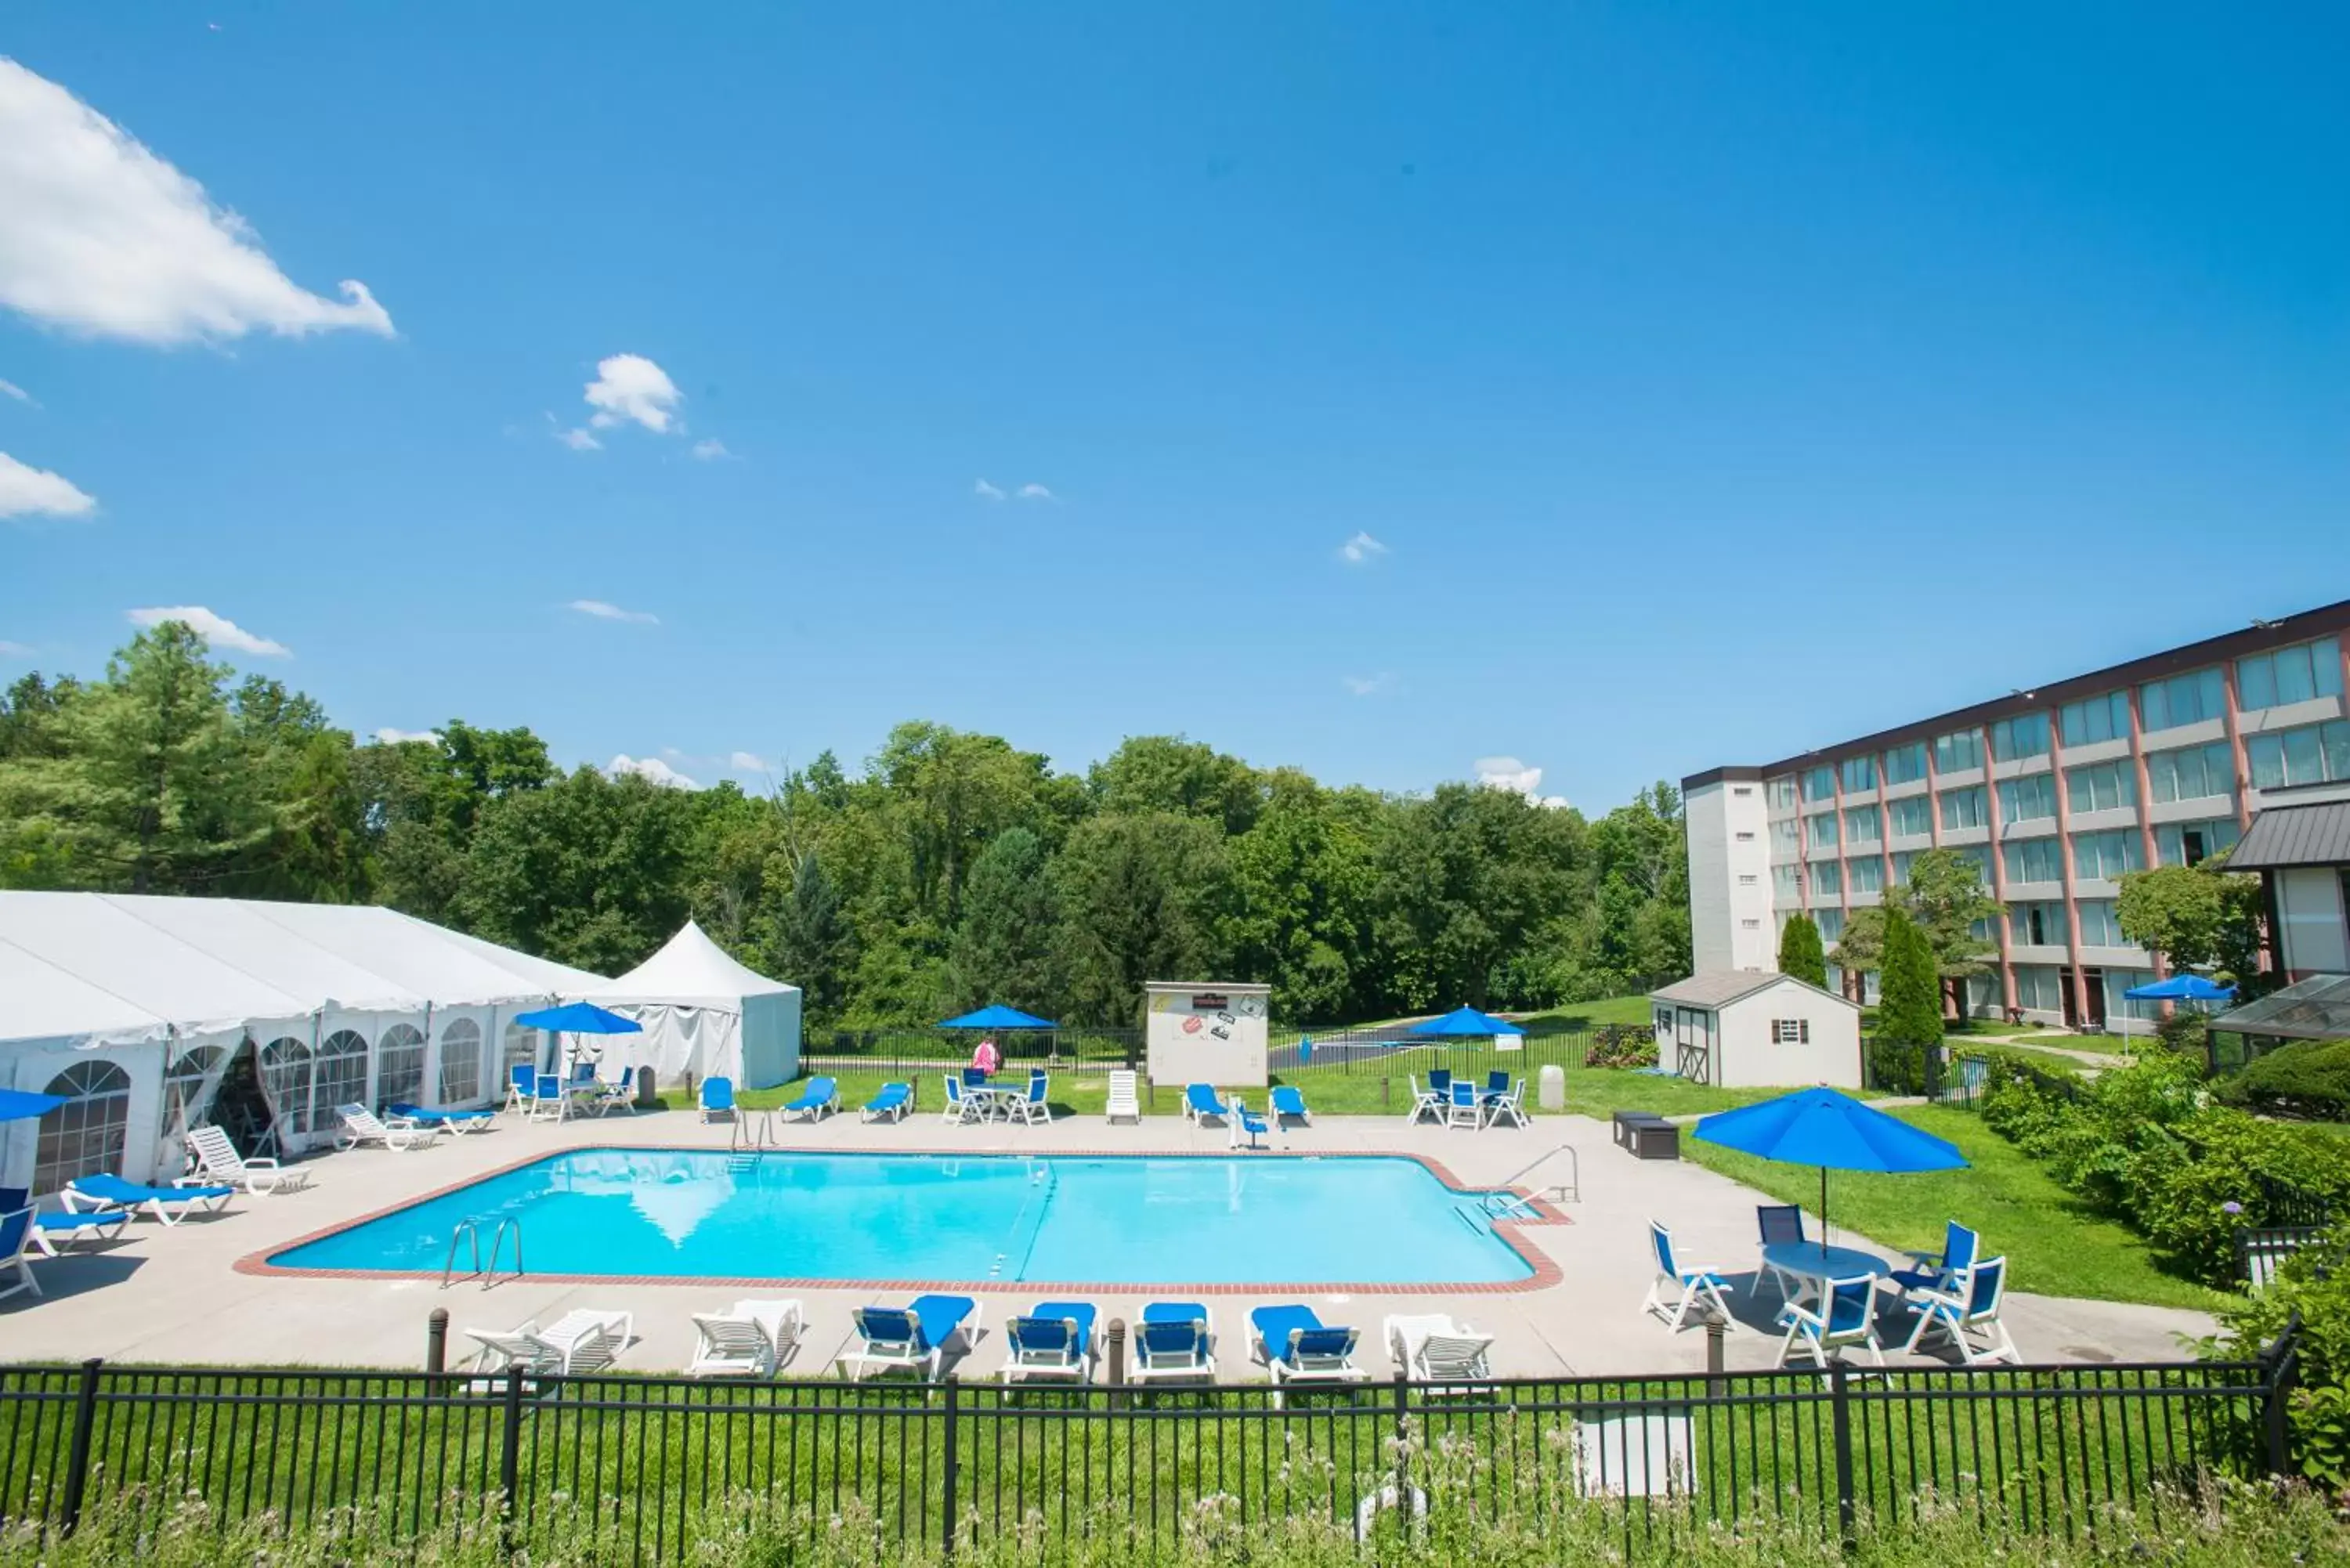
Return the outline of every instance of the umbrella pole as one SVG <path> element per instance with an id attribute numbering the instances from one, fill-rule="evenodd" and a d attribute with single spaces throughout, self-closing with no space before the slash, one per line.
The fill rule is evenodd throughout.
<path id="1" fill-rule="evenodd" d="M 1822 1222 L 1822 1245 L 1825 1250 L 1831 1242 L 1828 1222 L 1828 1169 L 1824 1165 L 1821 1168 L 1821 1190 L 1820 1211 Z"/>

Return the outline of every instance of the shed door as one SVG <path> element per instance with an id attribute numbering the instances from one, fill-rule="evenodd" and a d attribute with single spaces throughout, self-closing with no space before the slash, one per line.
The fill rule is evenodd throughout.
<path id="1" fill-rule="evenodd" d="M 1688 1081 L 1712 1084 L 1712 1065 L 1716 1015 L 1709 1011 L 1678 1007 L 1675 1012 L 1676 1073 Z"/>

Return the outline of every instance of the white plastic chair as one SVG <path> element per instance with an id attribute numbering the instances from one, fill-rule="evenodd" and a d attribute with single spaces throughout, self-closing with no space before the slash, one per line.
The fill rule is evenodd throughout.
<path id="1" fill-rule="evenodd" d="M 247 1158 L 239 1154 L 225 1130 L 213 1125 L 190 1128 L 185 1139 L 196 1162 L 196 1173 L 216 1183 L 230 1185 L 250 1193 L 291 1192 L 307 1187 L 311 1178 L 308 1169 L 283 1168 L 275 1158 L 257 1157 Z"/>
<path id="2" fill-rule="evenodd" d="M 806 1330 L 802 1303 L 796 1300 L 736 1302 L 728 1312 L 692 1314 L 699 1343 L 686 1371 L 689 1376 L 772 1377 L 795 1350 Z"/>
<path id="3" fill-rule="evenodd" d="M 1108 1089 L 1105 1120 L 1114 1123 L 1121 1119 L 1132 1120 L 1139 1125 L 1141 1119 L 1137 1073 L 1129 1069 L 1116 1069 L 1108 1073 Z"/>
<path id="4" fill-rule="evenodd" d="M 1819 1368 L 1825 1372 L 1835 1350 L 1846 1345 L 1861 1345 L 1868 1350 L 1876 1366 L 1884 1366 L 1883 1352 L 1875 1324 L 1876 1279 L 1871 1273 L 1825 1281 L 1820 1296 L 1783 1304 L 1776 1321 L 1787 1329 L 1773 1364 L 1783 1367 L 1799 1342 Z"/>
<path id="5" fill-rule="evenodd" d="M 2007 1260 L 2002 1257 L 1977 1262 L 1953 1272 L 1946 1287 L 1914 1290 L 1903 1304 L 1919 1318 L 1903 1349 L 1915 1353 L 1929 1328 L 1939 1328 L 1952 1340 L 1966 1365 L 1985 1365 L 2002 1361 L 2021 1366 L 2022 1356 L 2001 1319 Z"/>
<path id="6" fill-rule="evenodd" d="M 1684 1327 L 1692 1307 L 1701 1301 L 1710 1301 L 1726 1323 L 1731 1317 L 1721 1272 L 1711 1264 L 1692 1264 L 1678 1259 L 1669 1229 L 1650 1219 L 1649 1225 L 1656 1272 L 1642 1310 L 1666 1317 L 1670 1327 L 1677 1332 Z M 1669 1284 L 1677 1291 L 1676 1299 L 1668 1302 L 1662 1293 Z"/>
<path id="7" fill-rule="evenodd" d="M 336 1114 L 344 1125 L 334 1139 L 336 1148 L 345 1150 L 373 1142 L 393 1150 L 408 1150 L 430 1146 L 438 1140 L 438 1128 L 424 1127 L 407 1117 L 380 1118 L 363 1104 L 354 1103 L 336 1106 Z"/>

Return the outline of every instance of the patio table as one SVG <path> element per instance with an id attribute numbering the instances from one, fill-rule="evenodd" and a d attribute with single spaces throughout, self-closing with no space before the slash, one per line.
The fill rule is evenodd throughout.
<path id="1" fill-rule="evenodd" d="M 1807 1241 L 1773 1243 L 1762 1248 L 1762 1256 L 1770 1266 L 1799 1279 L 1809 1288 L 1804 1293 L 1807 1297 L 1822 1294 L 1825 1282 L 1865 1274 L 1877 1280 L 1889 1276 L 1894 1265 L 1876 1255 L 1862 1250 Z"/>

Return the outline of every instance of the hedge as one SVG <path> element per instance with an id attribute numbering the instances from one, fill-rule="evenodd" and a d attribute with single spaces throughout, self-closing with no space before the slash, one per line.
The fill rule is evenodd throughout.
<path id="1" fill-rule="evenodd" d="M 2228 1102 L 2268 1113 L 2334 1119 L 2350 1118 L 2350 1040 L 2295 1043 L 2255 1059 L 2241 1071 L 2215 1085 L 2215 1096 Z"/>

